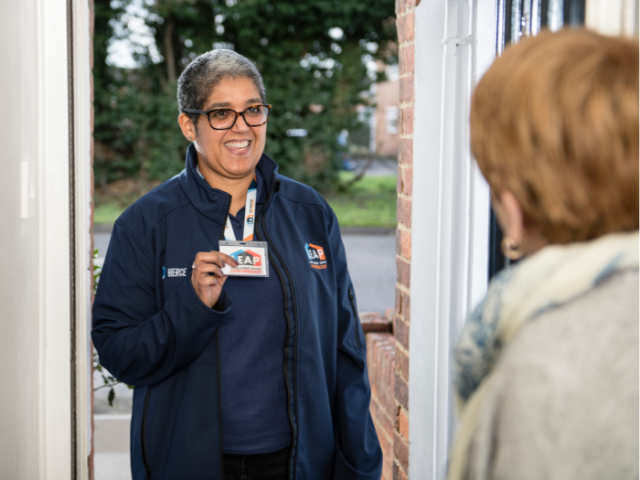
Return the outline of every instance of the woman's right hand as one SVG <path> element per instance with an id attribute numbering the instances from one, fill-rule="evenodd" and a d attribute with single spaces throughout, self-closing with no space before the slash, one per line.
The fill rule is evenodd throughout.
<path id="1" fill-rule="evenodd" d="M 197 253 L 193 265 L 191 277 L 192 284 L 198 296 L 204 304 L 211 308 L 216 304 L 221 294 L 222 288 L 228 276 L 223 275 L 221 269 L 226 265 L 237 266 L 237 262 L 231 257 L 223 253 L 215 251 Z"/>

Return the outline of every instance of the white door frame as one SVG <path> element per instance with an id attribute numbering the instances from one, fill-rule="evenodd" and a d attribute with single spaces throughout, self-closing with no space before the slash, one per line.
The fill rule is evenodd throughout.
<path id="1" fill-rule="evenodd" d="M 93 215 L 92 210 L 92 102 L 91 61 L 92 55 L 91 14 L 88 0 L 66 0 L 71 13 L 68 32 L 72 86 L 73 91 L 70 97 L 73 126 L 72 140 L 74 177 L 70 187 L 74 192 L 73 213 L 73 240 L 75 244 L 75 282 L 75 339 L 75 353 L 71 359 L 75 364 L 75 460 L 77 479 L 81 480 L 88 479 L 88 458 L 91 453 L 92 439 L 92 347 L 90 335 L 91 326 L 92 282 Z"/>
<path id="2" fill-rule="evenodd" d="M 416 47 L 413 178 L 414 190 L 412 200 L 412 267 L 411 271 L 412 323 L 410 333 L 410 382 L 409 395 L 410 447 L 409 478 L 438 480 L 444 477 L 449 447 L 455 425 L 451 388 L 452 373 L 451 352 L 467 314 L 485 294 L 488 280 L 490 196 L 488 187 L 471 156 L 469 148 L 469 102 L 473 86 L 495 57 L 496 46 L 497 0 L 449 0 L 442 2 L 422 1 L 415 11 Z"/>

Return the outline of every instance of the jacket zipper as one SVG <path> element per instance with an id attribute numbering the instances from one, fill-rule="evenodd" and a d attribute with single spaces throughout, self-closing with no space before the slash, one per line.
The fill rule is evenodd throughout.
<path id="1" fill-rule="evenodd" d="M 284 354 L 283 370 L 285 375 L 285 381 L 287 389 L 288 401 L 287 407 L 290 424 L 292 431 L 292 445 L 289 455 L 287 479 L 292 479 L 291 471 L 295 472 L 295 464 L 298 458 L 294 458 L 294 462 L 293 469 L 291 469 L 291 462 L 296 442 L 296 429 L 294 429 L 294 416 L 291 407 L 291 381 L 288 370 L 289 344 L 289 338 L 292 324 L 292 320 L 289 312 L 285 281 L 280 268 L 269 259 L 279 278 L 283 292 L 284 310 L 287 323 L 287 340 L 285 345 Z M 269 258 L 272 251 L 281 263 L 289 281 L 292 293 L 292 306 L 295 316 L 296 307 L 294 285 L 292 278 L 285 265 L 281 257 L 266 230 L 266 226 L 264 226 L 264 233 L 269 246 Z M 274 194 L 279 188 L 280 181 L 276 180 L 272 188 L 266 203 L 257 216 L 256 223 L 256 236 L 258 240 L 262 240 L 260 232 L 260 222 L 271 203 Z M 298 329 L 296 327 L 294 347 L 297 352 L 298 342 Z M 294 366 L 294 372 L 297 376 L 297 362 Z"/>
<path id="2" fill-rule="evenodd" d="M 221 396 L 221 374 L 219 340 L 218 330 L 216 330 L 215 338 L 216 352 L 217 374 L 218 407 L 219 425 L 219 452 L 220 456 L 221 478 L 223 480 L 225 479 L 224 468 L 223 436 L 222 414 L 221 403 L 222 405 Z M 221 234 L 220 236 L 220 240 L 225 240 L 225 233 L 226 223 L 229 216 L 232 198 L 230 198 L 227 207 Z"/>
<path id="3" fill-rule="evenodd" d="M 151 473 L 147 450 L 146 445 L 146 420 L 150 397 L 151 387 L 149 387 L 146 393 L 142 419 L 141 434 L 141 447 L 144 467 L 146 472 L 145 480 L 149 480 L 151 477 Z"/>
<path id="4" fill-rule="evenodd" d="M 360 338 L 358 334 L 358 328 L 360 327 L 360 323 L 359 318 L 355 304 L 355 299 L 352 287 L 348 287 L 348 294 L 352 309 L 353 313 L 355 317 L 355 322 L 356 324 L 354 330 L 355 334 L 355 338 L 358 348 L 361 348 L 362 346 Z"/>

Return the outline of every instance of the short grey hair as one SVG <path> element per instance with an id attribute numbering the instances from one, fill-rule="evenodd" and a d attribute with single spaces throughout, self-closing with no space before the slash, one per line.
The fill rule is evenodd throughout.
<path id="1" fill-rule="evenodd" d="M 232 50 L 226 49 L 215 49 L 197 57 L 187 66 L 178 79 L 178 89 L 177 96 L 180 113 L 184 113 L 185 109 L 195 109 L 200 110 L 204 109 L 207 100 L 215 87 L 224 77 L 244 77 L 252 80 L 259 92 L 262 102 L 266 104 L 266 94 L 263 80 L 255 64 L 245 57 Z M 195 122 L 199 114 L 185 113 Z"/>

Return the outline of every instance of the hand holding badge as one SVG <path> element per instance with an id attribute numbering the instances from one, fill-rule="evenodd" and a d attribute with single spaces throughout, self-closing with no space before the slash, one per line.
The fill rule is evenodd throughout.
<path id="1" fill-rule="evenodd" d="M 244 240 L 237 242 L 229 217 L 227 217 L 224 235 L 226 240 L 220 240 L 219 245 L 219 251 L 231 257 L 236 261 L 237 265 L 233 266 L 228 264 L 221 269 L 221 274 L 229 276 L 238 276 L 269 277 L 267 243 L 263 241 L 253 241 L 255 211 L 257 191 L 257 183 L 255 177 L 247 193 L 245 208 L 245 219 L 243 232 Z"/>
<path id="2" fill-rule="evenodd" d="M 259 241 L 239 241 L 221 240 L 219 244 L 219 251 L 231 257 L 237 262 L 237 266 L 226 264 L 221 270 L 222 275 L 235 276 L 250 276 L 269 277 L 267 243 Z"/>

